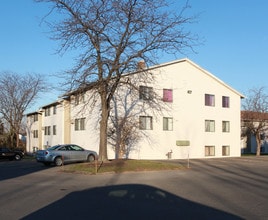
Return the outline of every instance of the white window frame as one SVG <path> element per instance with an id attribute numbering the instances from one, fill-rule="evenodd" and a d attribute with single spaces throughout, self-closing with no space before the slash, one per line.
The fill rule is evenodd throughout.
<path id="1" fill-rule="evenodd" d="M 222 156 L 230 156 L 230 146 L 228 145 L 223 145 L 222 148 Z"/>
<path id="2" fill-rule="evenodd" d="M 163 89 L 163 101 L 166 102 L 173 102 L 173 90 L 171 89 Z"/>
<path id="3" fill-rule="evenodd" d="M 153 130 L 153 117 L 151 116 L 140 116 L 139 119 L 140 124 L 139 126 L 140 130 Z"/>
<path id="4" fill-rule="evenodd" d="M 205 156 L 215 156 L 215 146 L 205 146 Z"/>
<path id="5" fill-rule="evenodd" d="M 205 94 L 205 106 L 210 106 L 214 107 L 215 105 L 215 95 L 211 94 Z"/>
<path id="6" fill-rule="evenodd" d="M 230 121 L 222 121 L 222 132 L 228 133 L 229 131 L 230 133 Z"/>
<path id="7" fill-rule="evenodd" d="M 139 89 L 139 98 L 142 100 L 151 100 L 153 97 L 153 88 L 151 87 L 144 86 L 140 86 Z"/>
<path id="8" fill-rule="evenodd" d="M 226 96 L 222 96 L 222 107 L 225 108 L 229 108 L 230 106 L 230 97 Z"/>
<path id="9" fill-rule="evenodd" d="M 205 132 L 215 132 L 215 120 L 205 120 Z"/>
<path id="10" fill-rule="evenodd" d="M 172 131 L 173 129 L 173 118 L 171 117 L 163 117 L 163 130 L 166 131 Z"/>
<path id="11" fill-rule="evenodd" d="M 85 130 L 85 118 L 77 118 L 79 119 L 75 119 L 75 123 L 74 130 L 77 131 L 81 130 Z"/>

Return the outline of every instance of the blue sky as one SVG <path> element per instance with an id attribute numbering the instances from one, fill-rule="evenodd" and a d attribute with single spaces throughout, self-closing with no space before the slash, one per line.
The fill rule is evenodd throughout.
<path id="1" fill-rule="evenodd" d="M 262 86 L 266 86 L 268 73 L 268 0 L 189 0 L 192 7 L 188 13 L 193 14 L 201 13 L 199 17 L 198 22 L 188 27 L 190 31 L 197 34 L 203 39 L 204 43 L 196 48 L 197 54 L 189 53 L 185 55 L 177 55 L 177 59 L 187 57 L 225 82 L 241 93 L 246 93 L 248 89 Z M 38 4 L 30 0 L 1 0 L 1 4 L 0 25 L 1 29 L 0 40 L 0 72 L 5 71 L 10 71 L 22 74 L 30 72 L 44 74 L 48 83 L 52 84 L 57 81 L 54 75 L 59 73 L 71 66 L 73 58 L 69 53 L 62 56 L 54 53 L 57 48 L 57 43 L 49 39 L 49 35 L 45 25 L 41 24 L 41 20 L 48 11 L 48 5 L 44 4 Z M 47 94 L 45 99 L 40 99 L 34 108 L 53 102 L 60 93 L 55 91 Z M 173 61 L 176 57 L 166 56 L 162 58 L 161 62 Z"/>

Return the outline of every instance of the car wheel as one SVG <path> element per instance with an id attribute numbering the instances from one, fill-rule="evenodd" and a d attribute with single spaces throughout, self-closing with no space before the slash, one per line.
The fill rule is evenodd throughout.
<path id="1" fill-rule="evenodd" d="M 87 159 L 88 162 L 93 162 L 95 159 L 94 155 L 89 155 Z"/>
<path id="2" fill-rule="evenodd" d="M 17 161 L 21 160 L 21 156 L 18 154 L 17 153 L 14 157 L 16 161 Z"/>
<path id="3" fill-rule="evenodd" d="M 59 157 L 55 158 L 55 162 L 54 160 L 56 166 L 62 166 L 63 165 L 63 161 L 61 157 Z"/>

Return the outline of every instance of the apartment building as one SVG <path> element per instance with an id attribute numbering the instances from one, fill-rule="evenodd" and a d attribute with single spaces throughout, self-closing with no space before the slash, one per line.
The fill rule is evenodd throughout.
<path id="1" fill-rule="evenodd" d="M 131 92 L 126 88 L 120 88 L 117 92 L 117 101 L 124 100 L 125 105 L 116 103 L 112 103 L 111 117 L 119 114 L 125 115 L 126 105 L 132 112 L 130 120 L 138 138 L 130 139 L 126 142 L 123 157 L 134 159 L 176 159 L 197 158 L 232 157 L 240 156 L 241 152 L 240 145 L 240 106 L 243 95 L 207 71 L 188 59 L 181 59 L 151 67 L 146 70 L 154 76 L 155 80 L 149 84 L 139 83 L 139 93 L 135 98 L 128 96 Z M 92 94 L 89 88 L 84 94 L 72 92 L 57 102 L 44 106 L 36 112 L 27 114 L 29 131 L 27 135 L 27 150 L 33 151 L 35 147 L 42 148 L 61 143 L 75 143 L 87 149 L 98 151 L 99 137 L 99 124 L 100 114 L 98 102 L 93 107 L 89 101 Z M 158 104 L 151 108 L 145 103 L 150 99 L 155 98 L 150 96 L 153 92 L 157 95 Z M 108 150 L 108 156 L 111 160 L 115 157 L 114 147 L 109 141 Z M 109 131 L 113 132 L 114 125 L 111 118 Z M 126 76 L 129 77 L 138 77 L 139 72 Z M 163 105 L 164 107 L 159 110 L 158 107 Z M 38 122 L 33 118 L 38 117 Z M 146 112 L 144 109 L 146 104 Z"/>

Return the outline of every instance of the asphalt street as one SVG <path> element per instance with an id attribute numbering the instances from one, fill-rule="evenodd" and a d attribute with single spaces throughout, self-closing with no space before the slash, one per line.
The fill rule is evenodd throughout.
<path id="1" fill-rule="evenodd" d="M 184 165 L 184 169 L 172 171 L 132 172 L 117 174 L 110 173 L 93 175 L 64 173 L 64 167 L 46 167 L 33 161 L 26 160 L 18 161 L 0 161 L 0 219 L 69 219 L 191 219 L 268 219 L 268 211 L 267 207 L 268 197 L 268 157 L 242 157 L 234 158 L 194 160 L 190 160 L 190 168 L 187 168 L 187 161 L 179 160 L 172 160 L 172 162 Z"/>

